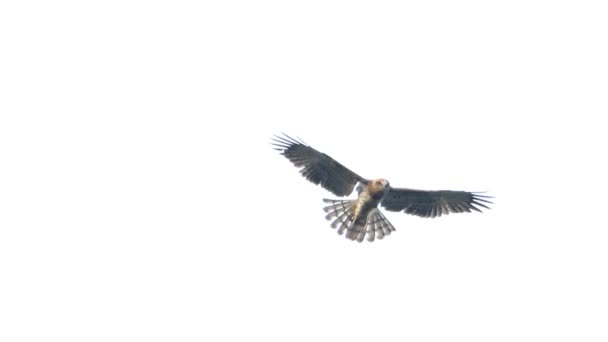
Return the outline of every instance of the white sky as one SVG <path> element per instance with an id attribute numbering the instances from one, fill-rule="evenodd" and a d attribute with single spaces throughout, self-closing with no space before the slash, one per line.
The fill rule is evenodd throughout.
<path id="1" fill-rule="evenodd" d="M 606 341 L 608 337 L 608 226 L 605 213 L 607 125 L 602 120 L 608 109 L 608 12 L 603 1 L 423 1 L 417 2 L 305 1 L 225 1 L 158 2 L 126 1 L 5 2 L 0 5 L 0 208 L 0 341 Z M 336 234 L 324 218 L 322 198 L 335 196 L 304 180 L 287 160 L 270 148 L 270 137 L 282 131 L 301 138 L 366 178 L 387 177 L 395 187 L 484 191 L 496 197 L 492 211 L 427 219 L 385 211 L 398 231 L 382 241 L 358 244 Z"/>

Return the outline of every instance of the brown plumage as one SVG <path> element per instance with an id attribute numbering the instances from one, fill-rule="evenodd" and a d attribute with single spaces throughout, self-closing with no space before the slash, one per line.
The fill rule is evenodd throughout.
<path id="1" fill-rule="evenodd" d="M 357 184 L 358 197 L 353 200 L 343 200 L 323 199 L 328 205 L 324 209 L 327 213 L 326 218 L 332 221 L 331 228 L 337 228 L 340 235 L 346 232 L 346 237 L 352 240 L 363 241 L 366 235 L 369 242 L 377 238 L 381 239 L 395 230 L 393 226 L 379 210 L 378 204 L 390 211 L 402 211 L 408 214 L 424 217 L 437 217 L 444 214 L 476 211 L 481 212 L 479 207 L 490 209 L 483 203 L 492 204 L 487 198 L 492 197 L 473 192 L 443 190 L 439 191 L 429 191 L 401 188 L 392 188 L 386 179 L 368 180 L 351 171 L 327 155 L 314 149 L 303 142 L 285 134 L 281 136 L 275 136 L 272 140 L 272 145 L 297 167 L 301 168 L 300 173 L 308 180 L 323 187 L 338 196 L 346 196 L 351 194 Z"/>

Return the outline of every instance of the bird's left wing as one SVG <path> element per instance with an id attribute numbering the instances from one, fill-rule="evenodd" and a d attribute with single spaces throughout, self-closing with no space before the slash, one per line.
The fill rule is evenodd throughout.
<path id="1" fill-rule="evenodd" d="M 443 190 L 439 191 L 429 191 L 399 188 L 391 188 L 383 198 L 381 205 L 386 209 L 390 211 L 404 211 L 405 213 L 422 217 L 437 217 L 443 214 L 469 212 L 473 210 L 481 212 L 480 207 L 490 209 L 486 204 L 493 203 L 486 199 L 491 197 L 472 192 Z"/>
<path id="2" fill-rule="evenodd" d="M 304 167 L 299 171 L 304 177 L 313 183 L 320 185 L 334 194 L 338 196 L 347 196 L 352 192 L 356 184 L 360 182 L 366 184 L 367 180 L 348 169 L 329 156 L 312 148 L 303 142 L 290 137 L 284 133 L 284 136 L 274 136 L 272 145 L 279 151 L 297 167 Z"/>

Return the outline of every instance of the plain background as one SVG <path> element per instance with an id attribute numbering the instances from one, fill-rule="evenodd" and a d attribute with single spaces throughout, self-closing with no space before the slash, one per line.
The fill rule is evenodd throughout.
<path id="1" fill-rule="evenodd" d="M 603 1 L 301 1 L 120 1 L 94 2 L 68 1 L 4 1 L 0 7 L 0 340 L 6 341 L 344 341 L 607 341 L 608 335 L 606 180 L 606 124 L 608 84 L 607 12 Z M 323 216 L 321 198 L 335 196 L 305 181 L 288 161 L 270 148 L 270 137 L 281 132 L 297 136 L 363 176 L 388 178 L 392 185 L 412 188 L 487 191 L 496 198 L 492 211 L 427 219 L 390 212 L 385 214 L 398 230 L 380 242 L 356 244 L 335 233 Z"/>

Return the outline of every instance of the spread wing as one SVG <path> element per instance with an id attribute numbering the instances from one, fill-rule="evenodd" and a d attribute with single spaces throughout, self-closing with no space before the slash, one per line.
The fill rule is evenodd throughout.
<path id="1" fill-rule="evenodd" d="M 283 134 L 285 136 L 275 136 L 272 140 L 272 145 L 279 151 L 297 167 L 301 168 L 300 173 L 307 179 L 313 183 L 320 185 L 334 194 L 338 196 L 346 196 L 350 194 L 358 182 L 367 183 L 367 180 L 348 169 L 324 153 L 320 152 L 300 141 Z"/>
<path id="2" fill-rule="evenodd" d="M 437 217 L 443 214 L 469 212 L 473 210 L 481 212 L 480 207 L 491 209 L 485 204 L 492 204 L 487 198 L 491 197 L 472 192 L 443 190 L 441 191 L 428 191 L 398 188 L 391 188 L 384 197 L 381 204 L 384 208 L 390 211 L 404 211 L 405 213 L 422 217 Z"/>

